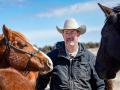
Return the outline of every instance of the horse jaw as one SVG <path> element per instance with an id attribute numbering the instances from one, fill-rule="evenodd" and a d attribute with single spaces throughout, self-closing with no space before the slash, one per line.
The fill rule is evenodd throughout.
<path id="1" fill-rule="evenodd" d="M 41 73 L 44 74 L 45 74 L 52 71 L 53 69 L 53 63 L 51 59 L 44 53 L 41 51 L 40 52 L 45 58 L 46 56 L 47 62 L 47 66 L 49 67 L 49 71 L 45 71 Z"/>
<path id="2" fill-rule="evenodd" d="M 53 69 L 53 64 L 50 58 L 45 54 L 41 51 L 38 51 L 40 52 L 35 55 L 35 57 L 34 55 L 28 63 L 30 64 L 28 64 L 29 70 L 35 71 L 39 71 L 40 74 L 44 74 L 52 71 Z"/>

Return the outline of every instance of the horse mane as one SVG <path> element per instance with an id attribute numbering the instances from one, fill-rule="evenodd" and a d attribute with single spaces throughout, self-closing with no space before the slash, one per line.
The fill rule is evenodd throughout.
<path id="1" fill-rule="evenodd" d="M 117 4 L 119 5 L 112 8 L 112 9 L 114 13 L 119 13 L 120 11 L 120 4 Z M 104 23 L 108 22 L 106 23 L 109 24 L 113 21 L 110 19 L 114 19 L 112 18 L 108 17 L 106 18 Z"/>
<path id="2" fill-rule="evenodd" d="M 119 5 L 112 8 L 113 12 L 118 13 L 120 12 L 120 4 L 117 4 Z M 105 24 L 106 22 L 110 23 L 111 20 L 108 21 L 109 17 L 107 17 L 104 22 Z"/>
<path id="3" fill-rule="evenodd" d="M 114 7 L 113 6 L 113 11 L 116 13 L 120 12 L 120 3 L 118 6 Z"/>

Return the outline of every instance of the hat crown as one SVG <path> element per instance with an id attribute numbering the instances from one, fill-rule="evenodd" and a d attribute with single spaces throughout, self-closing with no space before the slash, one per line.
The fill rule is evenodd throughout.
<path id="1" fill-rule="evenodd" d="M 78 23 L 77 22 L 74 18 L 69 18 L 71 19 L 67 19 L 64 24 L 64 29 L 75 29 L 79 27 Z"/>
<path id="2" fill-rule="evenodd" d="M 57 25 L 56 27 L 58 31 L 58 32 L 63 33 L 63 32 L 65 29 L 69 29 L 70 30 L 71 29 L 76 30 L 80 32 L 80 34 L 84 34 L 86 31 L 86 26 L 85 25 L 81 25 L 79 26 L 77 22 L 74 18 L 72 18 L 65 20 L 64 27 L 65 28 L 59 28 Z"/>

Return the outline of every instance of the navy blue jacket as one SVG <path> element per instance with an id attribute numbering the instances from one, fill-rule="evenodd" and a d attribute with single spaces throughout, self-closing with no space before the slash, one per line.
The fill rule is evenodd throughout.
<path id="1" fill-rule="evenodd" d="M 50 90 L 105 90 L 105 85 L 104 81 L 99 78 L 94 68 L 95 62 L 96 57 L 90 52 L 87 50 L 85 48 L 82 44 L 79 44 L 79 49 L 77 54 L 76 57 L 72 58 L 69 57 L 66 53 L 64 45 L 64 42 L 60 42 L 56 44 L 56 49 L 55 49 L 47 54 L 52 59 L 54 67 L 53 71 L 45 75 L 43 75 L 38 78 L 37 85 L 37 90 L 44 90 L 44 89 L 50 80 Z M 73 60 L 70 60 L 71 59 Z"/>

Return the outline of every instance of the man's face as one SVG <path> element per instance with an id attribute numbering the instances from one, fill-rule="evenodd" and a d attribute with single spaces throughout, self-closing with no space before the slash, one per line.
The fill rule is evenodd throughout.
<path id="1" fill-rule="evenodd" d="M 79 38 L 80 34 L 81 33 L 76 30 L 70 29 L 72 30 L 65 29 L 62 35 L 63 35 L 64 40 L 67 45 L 71 45 L 72 46 L 78 43 Z"/>

